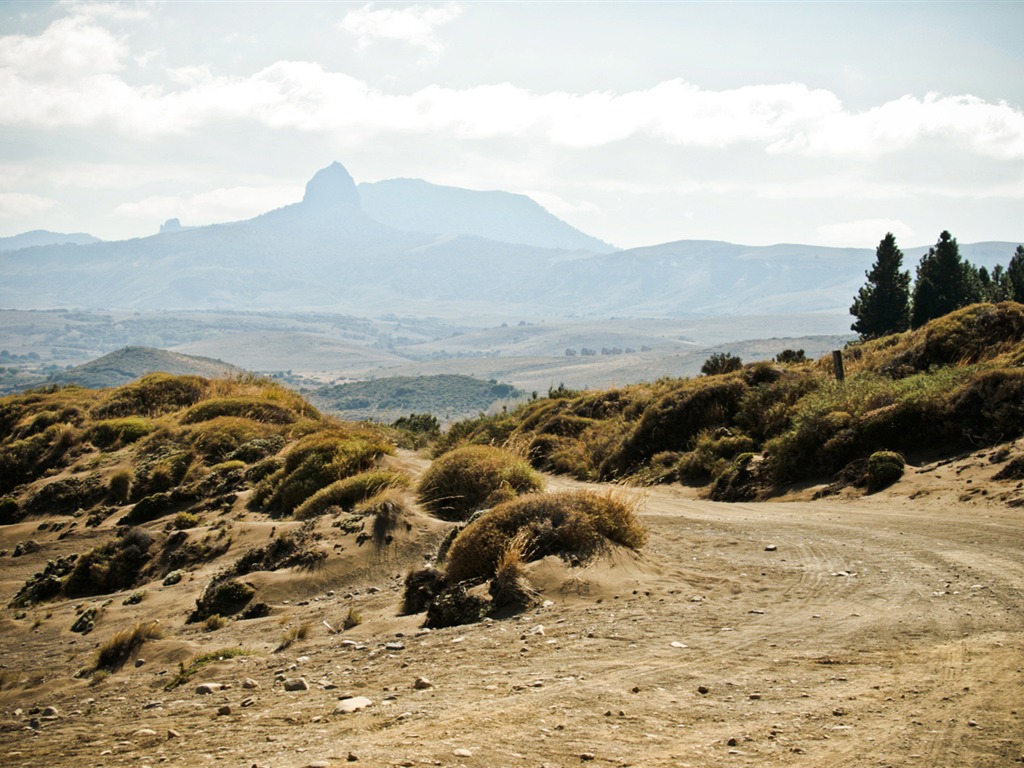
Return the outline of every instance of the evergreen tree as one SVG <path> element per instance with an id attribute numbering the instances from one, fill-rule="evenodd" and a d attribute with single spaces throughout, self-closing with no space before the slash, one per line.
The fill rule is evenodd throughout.
<path id="1" fill-rule="evenodd" d="M 1011 259 L 1005 273 L 1006 298 L 1018 302 L 1024 303 L 1024 245 L 1018 245 L 1015 254 Z"/>
<path id="2" fill-rule="evenodd" d="M 937 244 L 921 260 L 917 268 L 917 277 L 914 288 L 911 326 L 917 328 L 931 320 L 983 299 L 982 286 L 975 267 L 961 258 L 956 240 L 947 231 L 943 231 Z"/>
<path id="3" fill-rule="evenodd" d="M 850 327 L 864 339 L 874 338 L 908 329 L 910 320 L 909 290 L 910 276 L 908 271 L 901 271 L 903 254 L 897 246 L 894 235 L 888 232 L 876 249 L 876 260 L 871 270 L 865 273 L 868 281 L 858 292 L 849 311 L 858 319 Z"/>

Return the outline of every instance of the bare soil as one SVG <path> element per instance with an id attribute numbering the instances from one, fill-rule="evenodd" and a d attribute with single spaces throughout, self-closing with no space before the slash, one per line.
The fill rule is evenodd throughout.
<path id="1" fill-rule="evenodd" d="M 19 618 L 11 607 L 0 610 L 0 764 L 7 766 L 314 766 L 693 766 L 1009 766 L 1024 762 L 1024 525 L 1020 482 L 992 480 L 1008 454 L 988 451 L 914 468 L 897 485 L 870 497 L 853 492 L 811 502 L 811 488 L 771 503 L 722 504 L 705 501 L 685 487 L 613 490 L 638 497 L 651 542 L 639 553 L 618 549 L 578 569 L 551 557 L 528 567 L 545 604 L 522 614 L 449 629 L 422 631 L 423 615 L 399 616 L 402 578 L 444 534 L 445 525 L 417 514 L 381 549 L 322 524 L 329 556 L 320 569 L 254 574 L 250 580 L 274 610 L 268 618 L 230 622 L 216 632 L 183 623 L 207 579 L 249 544 L 265 540 L 274 523 L 238 510 L 231 553 L 171 587 L 154 581 L 139 605 L 121 605 L 128 592 L 115 594 L 93 633 L 84 636 L 69 632 L 78 606 L 102 604 L 106 598 L 40 605 Z M 38 530 L 36 521 L 0 528 L 0 548 L 35 537 L 41 552 L 0 561 L 0 598 L 4 603 L 47 558 L 86 548 L 81 539 Z M 139 658 L 99 683 L 73 677 L 115 631 L 158 618 L 165 636 L 141 647 Z M 253 653 L 206 665 L 189 683 L 166 691 L 168 681 L 194 654 L 240 646 Z M 365 696 L 373 704 L 351 714 L 335 713 L 339 698 Z M 304 625 L 308 636 L 275 653 L 288 629 Z M 308 680 L 310 690 L 284 691 L 282 677 Z M 209 696 L 194 692 L 202 681 L 231 686 Z M 427 462 L 405 453 L 399 463 L 416 472 Z M 341 632 L 350 609 L 362 622 Z M 581 484 L 551 477 L 552 490 Z M 53 720 L 42 716 L 47 705 L 58 709 Z"/>

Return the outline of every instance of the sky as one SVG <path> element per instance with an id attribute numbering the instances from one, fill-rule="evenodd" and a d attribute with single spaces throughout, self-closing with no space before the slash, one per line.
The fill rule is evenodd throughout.
<path id="1" fill-rule="evenodd" d="M 35 229 L 88 233 L 110 240 L 151 235 L 172 216 L 189 226 L 244 219 L 301 199 L 305 183 L 319 169 L 337 160 L 361 183 L 403 177 L 480 190 L 525 193 L 577 228 L 622 248 L 689 239 L 873 247 L 890 231 L 904 247 L 934 243 L 945 228 L 963 243 L 1024 238 L 1024 2 L 346 2 L 4 2 L 0 4 L 0 237 Z"/>

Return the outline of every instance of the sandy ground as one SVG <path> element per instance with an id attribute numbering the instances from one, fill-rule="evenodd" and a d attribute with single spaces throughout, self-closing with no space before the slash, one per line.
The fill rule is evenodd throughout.
<path id="1" fill-rule="evenodd" d="M 902 482 L 880 494 L 752 504 L 720 504 L 699 500 L 686 488 L 616 489 L 639 497 L 651 540 L 639 555 L 621 549 L 577 570 L 551 558 L 530 566 L 532 584 L 542 591 L 545 604 L 520 616 L 429 632 L 420 628 L 424 616 L 398 616 L 403 575 L 441 531 L 420 517 L 385 550 L 357 547 L 346 540 L 319 571 L 267 573 L 258 584 L 274 615 L 209 632 L 183 621 L 206 577 L 225 563 L 213 564 L 182 586 L 149 585 L 143 603 L 124 607 L 115 595 L 101 626 L 85 637 L 69 632 L 76 604 L 60 602 L 32 609 L 20 620 L 6 607 L 0 619 L 0 764 L 7 766 L 305 766 L 693 766 L 1007 766 L 1024 763 L 1024 532 L 1019 483 L 992 481 L 997 468 L 986 453 L 910 470 Z M 116 629 L 160 617 L 166 636 L 142 647 L 140 666 L 130 663 L 97 686 L 71 677 Z M 179 689 L 164 690 L 169 677 L 194 653 L 241 645 L 255 653 L 209 665 Z M 40 561 L 21 563 L 7 556 L 0 561 L 3 603 Z M 310 636 L 274 653 L 284 631 L 306 622 Z M 340 698 L 362 696 L 373 703 L 349 715 L 335 712 Z M 73 545 L 39 536 L 45 560 Z M 351 607 L 363 623 L 332 635 L 322 621 L 338 630 Z M 212 681 L 232 686 L 209 696 L 196 694 L 196 684 Z M 284 691 L 282 677 L 308 680 L 309 690 Z M 406 454 L 401 461 L 414 472 L 426 463 Z M 4 531 L 3 547 L 27 532 Z M 553 477 L 553 489 L 581 485 Z M 55 706 L 55 720 L 32 709 Z"/>

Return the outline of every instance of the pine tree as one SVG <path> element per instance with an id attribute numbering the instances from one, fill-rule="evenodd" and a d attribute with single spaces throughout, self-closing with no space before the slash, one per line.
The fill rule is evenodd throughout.
<path id="1" fill-rule="evenodd" d="M 871 270 L 865 273 L 868 281 L 858 292 L 849 311 L 858 319 L 850 327 L 864 339 L 870 339 L 897 332 L 908 330 L 910 319 L 909 290 L 910 276 L 908 271 L 901 271 L 903 254 L 897 246 L 894 235 L 888 232 L 876 249 L 876 260 Z"/>
<path id="2" fill-rule="evenodd" d="M 1005 271 L 1006 298 L 1015 301 L 1024 303 L 1024 245 L 1018 245 L 1015 253 Z"/>
<path id="3" fill-rule="evenodd" d="M 917 277 L 914 288 L 911 326 L 917 328 L 931 320 L 983 299 L 981 282 L 978 277 L 976 268 L 961 258 L 956 240 L 947 231 L 943 231 L 937 244 L 921 260 L 917 268 Z"/>

